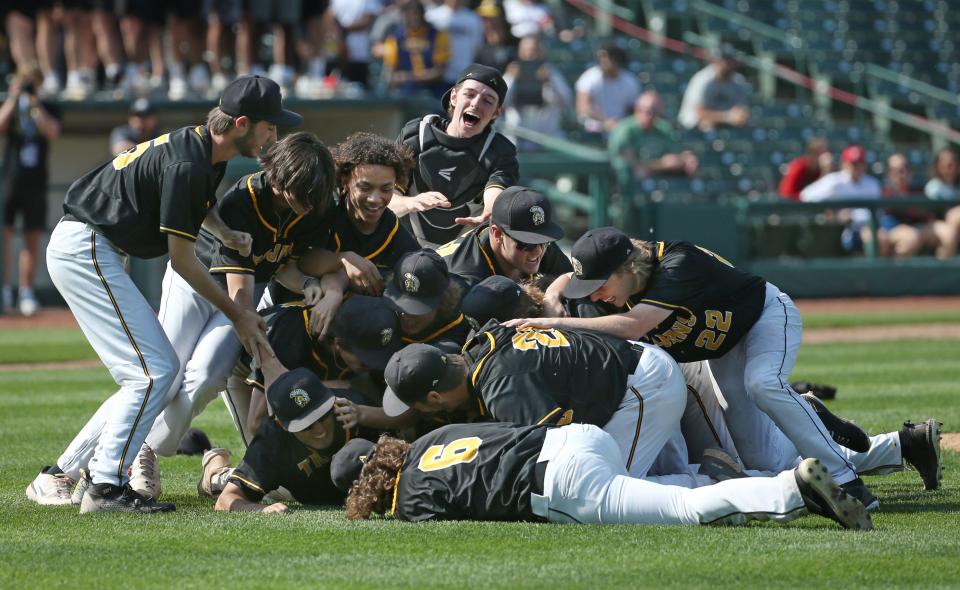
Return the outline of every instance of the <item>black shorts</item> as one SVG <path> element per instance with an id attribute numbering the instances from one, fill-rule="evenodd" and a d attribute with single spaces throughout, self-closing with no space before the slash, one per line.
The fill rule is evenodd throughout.
<path id="1" fill-rule="evenodd" d="M 47 203 L 47 184 L 46 179 L 26 178 L 13 181 L 8 187 L 5 198 L 4 209 L 4 226 L 14 226 L 18 215 L 23 217 L 24 230 L 44 230 L 46 225 Z"/>
<path id="2" fill-rule="evenodd" d="M 329 6 L 329 0 L 302 0 L 302 19 L 304 23 L 311 18 L 323 16 Z"/>
<path id="3" fill-rule="evenodd" d="M 28 0 L 10 0 L 3 3 L 4 7 L 0 11 L 0 16 L 5 20 L 8 13 L 15 12 L 32 19 L 40 12 L 52 9 L 53 4 L 53 0 L 38 0 L 34 1 Z"/>
<path id="4" fill-rule="evenodd" d="M 161 25 L 165 22 L 166 8 L 165 3 L 154 0 L 116 0 L 114 5 L 116 17 L 135 17 L 141 20 L 146 24 L 157 25 Z"/>

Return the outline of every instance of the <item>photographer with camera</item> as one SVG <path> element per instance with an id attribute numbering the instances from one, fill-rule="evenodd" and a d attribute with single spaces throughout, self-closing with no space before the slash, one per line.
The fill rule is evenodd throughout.
<path id="1" fill-rule="evenodd" d="M 4 172 L 0 185 L 0 191 L 4 196 L 4 230 L 3 235 L 4 271 L 2 294 L 3 309 L 13 305 L 12 278 L 12 240 L 16 218 L 20 216 L 23 221 L 24 247 L 19 254 L 18 306 L 24 316 L 34 315 L 39 307 L 33 291 L 41 235 L 45 228 L 47 201 L 49 144 L 60 134 L 60 111 L 55 105 L 41 102 L 37 96 L 37 90 L 44 80 L 37 66 L 29 66 L 19 71 L 9 88 L 7 98 L 0 107 L 0 133 L 5 134 Z"/>

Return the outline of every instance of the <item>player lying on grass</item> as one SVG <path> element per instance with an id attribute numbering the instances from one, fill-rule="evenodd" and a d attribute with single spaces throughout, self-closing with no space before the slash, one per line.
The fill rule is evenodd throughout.
<path id="1" fill-rule="evenodd" d="M 610 435 L 594 425 L 574 424 L 555 428 L 491 423 L 447 425 L 411 443 L 385 436 L 375 445 L 360 438 L 350 442 L 333 458 L 332 477 L 341 487 L 353 483 L 346 500 L 346 514 L 349 519 L 366 519 L 375 513 L 406 521 L 453 520 L 550 521 L 560 523 L 608 524 L 741 524 L 752 520 L 790 521 L 810 512 L 830 518 L 848 529 L 871 530 L 872 520 L 862 504 L 841 489 L 817 459 L 806 459 L 796 468 L 771 477 L 736 479 L 694 489 L 660 484 L 630 477 L 619 459 L 619 447 Z"/>

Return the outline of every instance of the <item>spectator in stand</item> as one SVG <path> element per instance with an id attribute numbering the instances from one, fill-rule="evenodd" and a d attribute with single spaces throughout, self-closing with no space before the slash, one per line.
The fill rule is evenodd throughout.
<path id="1" fill-rule="evenodd" d="M 563 136 L 562 124 L 563 116 L 573 106 L 573 91 L 561 73 L 545 60 L 539 36 L 527 36 L 520 41 L 517 60 L 508 65 L 504 77 L 509 89 L 504 105 L 506 122 L 556 137 Z M 537 147 L 529 142 L 518 142 L 518 149 L 522 151 Z"/>
<path id="2" fill-rule="evenodd" d="M 880 199 L 882 195 L 882 185 L 878 179 L 866 173 L 867 166 L 865 149 L 858 145 L 850 145 L 844 149 L 841 155 L 841 169 L 827 174 L 801 190 L 800 200 L 804 202 L 822 202 L 840 199 L 856 199 L 869 200 Z M 850 224 L 842 237 L 844 248 L 850 251 L 857 251 L 869 235 L 867 224 L 870 218 L 870 213 L 868 209 L 841 210 L 838 215 L 839 221 Z"/>
<path id="3" fill-rule="evenodd" d="M 507 21 L 511 24 L 511 33 L 518 39 L 528 36 L 544 34 L 553 32 L 554 23 L 550 10 L 544 3 L 533 0 L 504 0 L 503 7 Z"/>
<path id="4" fill-rule="evenodd" d="M 420 92 L 428 92 L 439 99 L 449 87 L 444 81 L 443 75 L 450 56 L 450 41 L 447 33 L 439 31 L 425 20 L 425 8 L 419 0 L 415 0 L 402 7 L 403 24 L 385 38 L 383 53 L 383 60 L 388 87 L 400 95 L 407 95 Z"/>
<path id="5" fill-rule="evenodd" d="M 453 85 L 461 71 L 475 61 L 476 55 L 483 43 L 483 21 L 474 11 L 470 9 L 468 0 L 444 0 L 442 4 L 438 4 L 426 10 L 426 20 L 439 31 L 444 32 L 448 36 L 450 47 L 450 53 L 444 73 L 443 78 L 448 87 Z"/>
<path id="6" fill-rule="evenodd" d="M 372 57 L 370 31 L 372 24 L 383 8 L 380 0 L 331 0 L 330 9 L 343 37 L 339 68 L 341 79 L 359 84 L 365 89 L 369 87 L 369 68 Z"/>
<path id="7" fill-rule="evenodd" d="M 613 44 L 607 44 L 597 51 L 597 65 L 588 68 L 579 78 L 576 83 L 576 108 L 577 116 L 585 130 L 595 133 L 609 132 L 629 113 L 641 91 L 640 83 L 632 74 L 624 70 L 626 55 L 622 49 Z"/>
<path id="8" fill-rule="evenodd" d="M 924 187 L 924 192 L 927 197 L 935 200 L 954 201 L 960 201 L 960 156 L 950 148 L 944 148 L 937 153 L 931 172 L 931 178 Z M 944 217 L 945 227 L 942 228 L 941 243 L 937 250 L 937 257 L 945 258 L 955 255 L 960 237 L 960 205 L 948 210 Z"/>
<path id="9" fill-rule="evenodd" d="M 204 42 L 201 33 L 201 21 L 202 3 L 195 0 L 177 0 L 168 4 L 167 19 L 170 37 L 171 62 L 170 67 L 169 97 L 173 100 L 184 99 L 191 90 L 201 96 L 209 90 L 210 82 L 210 75 L 203 61 Z"/>
<path id="10" fill-rule="evenodd" d="M 680 125 L 687 129 L 698 128 L 706 132 L 720 125 L 744 127 L 749 121 L 749 105 L 752 89 L 742 74 L 736 71 L 736 62 L 729 49 L 723 48 L 714 52 L 711 57 L 711 63 L 696 73 L 690 80 L 684 93 L 678 117 Z"/>
<path id="11" fill-rule="evenodd" d="M 496 69 L 501 72 L 505 71 L 507 66 L 516 59 L 518 50 L 518 39 L 511 34 L 509 25 L 499 5 L 493 0 L 484 0 L 477 9 L 477 13 L 483 20 L 483 44 L 476 55 L 476 62 Z"/>
<path id="12" fill-rule="evenodd" d="M 13 3 L 12 7 L 1 9 L 0 16 L 4 16 L 4 23 L 6 31 L 9 52 L 15 69 L 20 70 L 25 69 L 38 60 L 35 45 L 35 37 L 34 18 L 38 9 L 35 4 L 25 1 Z"/>
<path id="13" fill-rule="evenodd" d="M 396 29 L 403 26 L 403 8 L 415 0 L 391 0 L 375 19 L 370 29 L 371 53 L 375 58 L 382 59 L 384 48 L 384 43 L 388 35 L 392 34 Z"/>
<path id="14" fill-rule="evenodd" d="M 833 157 L 826 139 L 821 137 L 815 137 L 808 142 L 806 153 L 793 159 L 788 165 L 787 170 L 779 184 L 779 193 L 781 197 L 799 202 L 801 190 L 831 171 L 833 167 Z"/>
<path id="15" fill-rule="evenodd" d="M 164 87 L 165 65 L 162 43 L 162 31 L 165 15 L 163 3 L 152 2 L 118 1 L 116 13 L 119 18 L 122 41 L 127 58 L 127 64 L 124 85 L 128 93 L 145 94 L 150 91 Z M 71 81 L 68 73 L 67 88 L 65 92 L 70 92 Z M 149 57 L 149 69 L 147 63 Z"/>
<path id="16" fill-rule="evenodd" d="M 235 67 L 239 69 L 244 61 L 249 65 L 249 35 L 246 29 L 243 5 L 237 0 L 204 0 L 204 12 L 207 24 L 206 37 L 206 55 L 211 76 L 209 95 L 219 97 L 232 78 L 223 70 L 225 35 L 231 31 L 236 30 L 234 42 Z"/>
<path id="17" fill-rule="evenodd" d="M 927 246 L 936 247 L 938 240 L 935 228 L 935 213 L 931 210 L 912 208 L 886 209 L 879 217 L 878 244 L 880 256 L 905 258 L 917 255 Z M 883 193 L 884 198 L 891 199 L 914 198 L 922 195 L 917 187 L 912 184 L 912 173 L 906 157 L 900 153 L 895 153 L 887 159 L 887 181 Z"/>
<path id="18" fill-rule="evenodd" d="M 0 182 L 0 192 L 5 195 L 3 240 L 4 268 L 2 295 L 4 309 L 11 307 L 13 302 L 12 281 L 12 240 L 16 218 L 22 217 L 24 232 L 24 247 L 19 254 L 18 306 L 23 315 L 30 316 L 37 312 L 38 304 L 33 291 L 40 240 L 45 228 L 47 204 L 49 151 L 51 142 L 58 138 L 60 131 L 60 112 L 55 105 L 40 101 L 36 93 L 43 81 L 42 73 L 35 65 L 19 71 L 8 90 L 7 97 L 0 107 L 0 131 L 5 137 L 5 151 L 3 159 L 3 176 Z"/>
<path id="19" fill-rule="evenodd" d="M 252 22 L 258 33 L 271 32 L 273 37 L 272 52 L 272 62 L 266 75 L 279 84 L 285 95 L 293 87 L 295 72 L 292 63 L 294 41 L 300 25 L 302 13 L 301 0 L 255 0 L 250 3 L 250 14 Z M 254 54 L 259 52 L 255 50 L 260 44 L 254 44 Z M 254 36 L 255 40 L 260 36 Z"/>
<path id="20" fill-rule="evenodd" d="M 111 131 L 109 143 L 112 155 L 115 156 L 141 143 L 151 139 L 158 135 L 159 120 L 153 106 L 147 98 L 139 98 L 131 104 L 127 125 L 117 126 Z"/>
<path id="21" fill-rule="evenodd" d="M 622 120 L 612 131 L 608 143 L 610 157 L 623 189 L 630 187 L 632 180 L 640 180 L 654 174 L 682 174 L 693 177 L 698 168 L 698 159 L 693 152 L 686 150 L 678 153 L 670 151 L 676 144 L 674 129 L 662 116 L 662 103 L 659 95 L 656 91 L 651 90 L 643 93 L 635 102 L 633 115 Z"/>
<path id="22" fill-rule="evenodd" d="M 307 0 L 302 3 L 301 19 L 303 23 L 303 33 L 297 40 L 297 52 L 303 65 L 303 71 L 297 80 L 296 93 L 300 96 L 311 97 L 315 98 L 321 94 L 326 73 L 327 60 L 326 41 L 333 36 L 333 20 L 329 14 L 328 9 L 329 0 Z"/>

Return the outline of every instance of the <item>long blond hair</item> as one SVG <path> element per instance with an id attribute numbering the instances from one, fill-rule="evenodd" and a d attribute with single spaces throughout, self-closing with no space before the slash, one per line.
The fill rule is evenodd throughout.
<path id="1" fill-rule="evenodd" d="M 637 278 L 641 287 L 646 286 L 656 266 L 657 260 L 657 253 L 655 243 L 634 239 L 630 239 L 634 249 L 628 258 L 613 272 L 631 274 Z"/>

